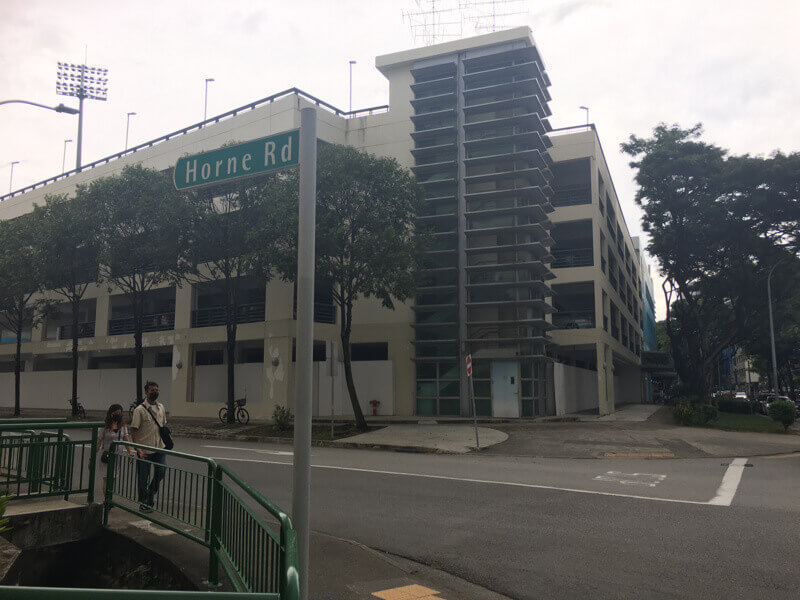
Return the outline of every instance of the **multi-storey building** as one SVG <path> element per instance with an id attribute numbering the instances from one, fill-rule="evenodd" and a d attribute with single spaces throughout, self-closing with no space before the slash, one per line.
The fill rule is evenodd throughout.
<path id="1" fill-rule="evenodd" d="M 393 157 L 416 174 L 426 196 L 419 224 L 434 231 L 416 298 L 390 312 L 369 298 L 355 306 L 353 333 L 356 387 L 366 410 L 371 400 L 380 400 L 379 415 L 470 415 L 473 388 L 477 414 L 507 417 L 536 416 L 587 408 L 609 413 L 617 403 L 638 400 L 627 380 L 636 376 L 641 337 L 638 265 L 594 128 L 553 132 L 548 122 L 549 80 L 529 29 L 519 28 L 378 57 L 375 64 L 390 82 L 389 106 L 346 112 L 298 90 L 261 100 L 70 172 L 0 198 L 0 219 L 13 218 L 29 211 L 48 194 L 71 193 L 77 184 L 120 172 L 128 163 L 168 170 L 180 156 L 215 149 L 231 140 L 243 141 L 297 128 L 301 107 L 318 107 L 318 139 Z M 145 331 L 146 375 L 161 380 L 162 394 L 174 414 L 213 416 L 225 395 L 223 299 L 211 284 L 162 287 L 150 292 Z M 255 417 L 269 417 L 275 404 L 291 404 L 295 296 L 291 283 L 244 281 L 249 300 L 241 309 L 236 362 L 236 394 L 246 395 Z M 133 399 L 132 316 L 120 291 L 94 286 L 82 304 L 80 396 L 88 409 Z M 26 335 L 23 405 L 66 406 L 69 385 L 69 322 L 64 309 Z M 337 313 L 321 285 L 315 309 L 314 413 L 348 414 L 346 389 L 332 349 L 338 342 Z M 0 385 L 10 369 L 13 343 L 0 346 Z M 466 353 L 473 356 L 474 374 L 472 388 L 463 367 Z M 593 390 L 587 395 L 573 383 L 579 380 Z"/>
<path id="2" fill-rule="evenodd" d="M 649 265 L 640 238 L 634 236 L 633 241 L 640 266 L 641 279 L 640 283 L 642 308 L 640 325 L 642 329 L 643 351 L 658 351 L 658 345 L 656 331 L 656 324 L 653 280 Z M 653 383 L 652 376 L 648 373 L 643 373 L 644 383 L 643 399 L 647 402 L 651 402 L 653 398 Z"/>
<path id="3" fill-rule="evenodd" d="M 553 239 L 551 268 L 556 278 L 550 282 L 553 294 L 553 329 L 550 333 L 553 341 L 555 409 L 557 413 L 598 408 L 601 413 L 612 412 L 617 404 L 641 401 L 640 373 L 642 340 L 639 260 L 626 224 L 595 126 L 590 125 L 554 130 L 548 135 L 553 143 L 550 154 L 554 161 L 554 191 L 551 235 Z"/>

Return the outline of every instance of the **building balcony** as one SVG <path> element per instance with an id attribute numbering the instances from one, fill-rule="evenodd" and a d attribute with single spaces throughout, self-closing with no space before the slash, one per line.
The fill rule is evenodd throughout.
<path id="1" fill-rule="evenodd" d="M 161 312 L 142 316 L 142 332 L 164 331 L 174 329 L 174 312 Z M 123 317 L 125 318 L 110 319 L 108 329 L 109 335 L 121 335 L 134 333 L 134 317 Z"/>
<path id="2" fill-rule="evenodd" d="M 561 249 L 555 248 L 551 249 L 553 260 L 551 264 L 551 268 L 565 268 L 593 266 L 593 251 L 591 247 L 585 248 L 579 248 Z"/>
<path id="3" fill-rule="evenodd" d="M 576 185 L 574 186 L 556 186 L 554 189 L 554 195 L 552 203 L 555 208 L 562 207 L 591 204 L 591 190 L 590 186 Z"/>
<path id="4" fill-rule="evenodd" d="M 583 311 L 560 311 L 553 314 L 553 324 L 556 329 L 591 329 L 595 328 L 595 324 L 594 311 L 589 310 Z"/>
<path id="5" fill-rule="evenodd" d="M 95 333 L 95 322 L 86 322 L 84 323 L 79 323 L 77 328 L 78 338 L 85 338 L 94 337 Z M 72 331 L 72 325 L 62 325 L 57 328 L 57 339 L 62 340 L 71 340 L 73 336 Z"/>
<path id="6" fill-rule="evenodd" d="M 216 306 L 192 311 L 192 317 L 191 326 L 194 328 L 217 326 L 226 324 L 226 306 Z M 256 303 L 237 306 L 236 319 L 238 324 L 257 322 L 263 322 L 265 319 L 265 303 Z"/>
<path id="7" fill-rule="evenodd" d="M 314 302 L 314 314 L 313 319 L 315 323 L 332 324 L 336 324 L 336 307 L 331 304 Z M 293 318 L 297 319 L 297 310 L 295 305 L 293 312 Z"/>
<path id="8" fill-rule="evenodd" d="M 455 106 L 456 102 L 456 93 L 453 88 L 442 93 L 423 96 L 410 101 L 417 114 L 439 110 L 448 110 Z"/>
<path id="9" fill-rule="evenodd" d="M 455 90 L 456 86 L 456 80 L 454 76 L 448 76 L 439 78 L 412 84 L 409 86 L 418 100 L 426 97 L 440 95 Z"/>

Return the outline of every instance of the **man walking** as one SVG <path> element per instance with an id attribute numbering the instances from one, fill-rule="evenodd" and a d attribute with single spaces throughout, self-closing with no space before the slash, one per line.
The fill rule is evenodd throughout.
<path id="1" fill-rule="evenodd" d="M 151 380 L 144 385 L 145 399 L 134 411 L 130 427 L 134 443 L 152 447 L 159 450 L 165 448 L 159 430 L 166 425 L 166 414 L 164 405 L 158 402 L 159 392 L 159 385 Z M 165 454 L 159 451 L 149 452 L 137 448 L 138 457 L 137 467 L 138 499 L 140 503 L 139 510 L 144 513 L 149 513 L 153 511 L 154 498 L 158 491 L 160 483 L 164 477 Z M 150 481 L 151 464 L 153 468 L 153 477 Z"/>

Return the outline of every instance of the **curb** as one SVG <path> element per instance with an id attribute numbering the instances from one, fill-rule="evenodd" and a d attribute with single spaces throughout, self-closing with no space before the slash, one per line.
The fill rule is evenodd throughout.
<path id="1" fill-rule="evenodd" d="M 434 448 L 385 444 L 365 444 L 341 441 L 319 440 L 311 440 L 311 446 L 318 447 L 371 450 L 379 450 L 410 453 L 427 454 L 437 454 L 460 455 L 468 454 Z M 172 431 L 173 436 L 197 439 L 251 442 L 256 443 L 266 443 L 288 445 L 293 445 L 293 438 L 242 435 L 234 436 L 219 436 L 190 432 Z"/>

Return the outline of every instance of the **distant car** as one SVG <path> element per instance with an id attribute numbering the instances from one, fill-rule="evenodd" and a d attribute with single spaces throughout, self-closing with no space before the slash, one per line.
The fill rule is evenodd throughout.
<path id="1" fill-rule="evenodd" d="M 739 391 L 735 393 L 735 398 L 738 399 L 744 400 L 748 400 L 748 394 L 742 391 Z"/>
<path id="2" fill-rule="evenodd" d="M 759 395 L 758 399 L 760 412 L 765 415 L 769 415 L 769 405 L 774 402 L 779 401 L 785 401 L 794 404 L 796 408 L 796 414 L 800 417 L 800 405 L 786 396 L 778 396 L 775 394 L 769 393 L 771 394 L 765 394 Z"/>

